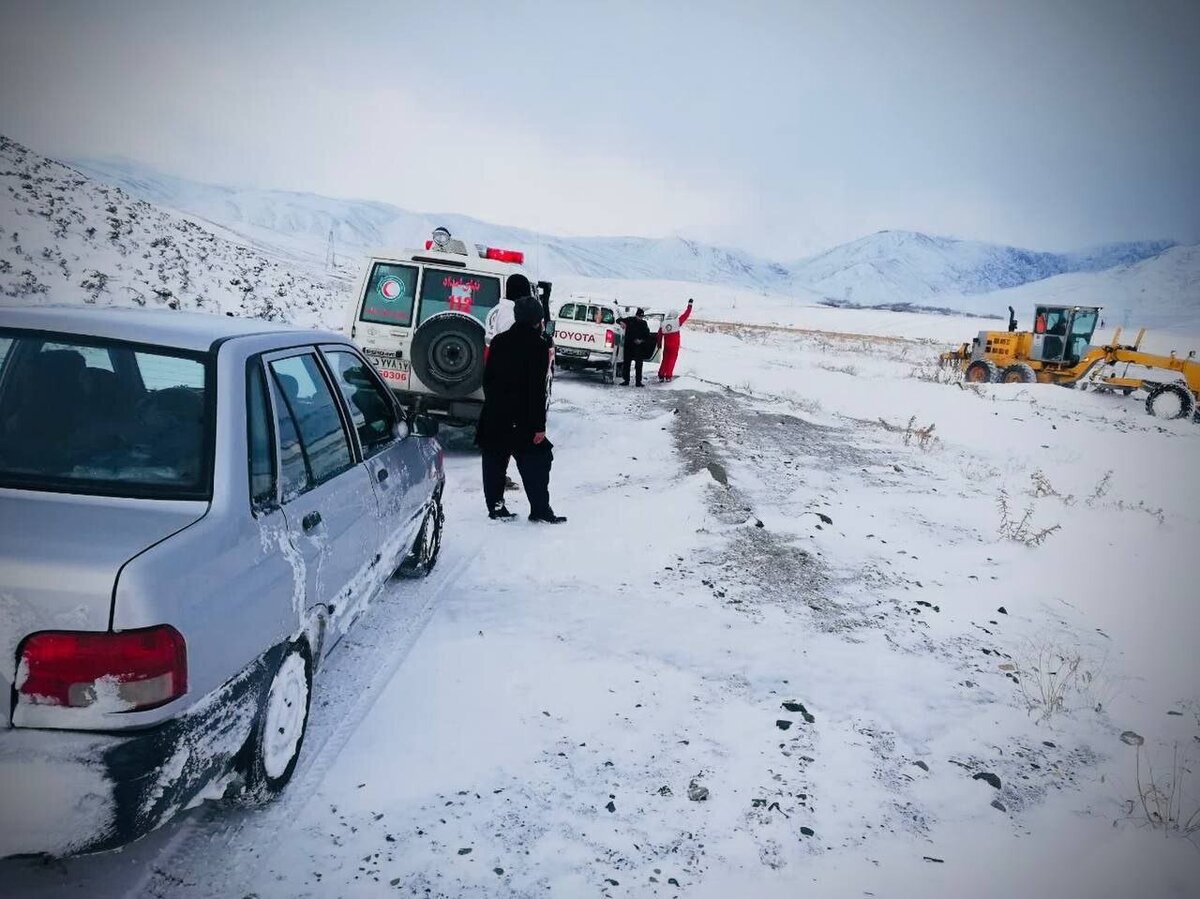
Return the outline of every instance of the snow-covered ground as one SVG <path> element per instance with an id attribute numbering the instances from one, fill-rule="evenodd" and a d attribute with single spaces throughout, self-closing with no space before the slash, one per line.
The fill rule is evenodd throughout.
<path id="1" fill-rule="evenodd" d="M 437 574 L 421 585 L 399 584 L 377 601 L 325 670 L 297 779 L 278 804 L 250 811 L 206 805 L 122 852 L 61 862 L 7 861 L 0 878 L 14 896 L 307 896 L 796 896 L 1192 895 L 1200 874 L 1196 841 L 1148 824 L 1138 789 L 1167 788 L 1178 751 L 1177 806 L 1185 818 L 1200 809 L 1200 620 L 1193 553 L 1200 531 L 1199 426 L 1148 418 L 1139 401 L 1041 386 L 964 388 L 939 381 L 932 360 L 942 344 L 967 337 L 981 321 L 811 308 L 763 312 L 746 293 L 719 315 L 716 290 L 696 295 L 698 320 L 754 319 L 787 328 L 702 323 L 686 328 L 678 381 L 637 391 L 564 376 L 556 385 L 550 432 L 556 444 L 554 506 L 571 520 L 558 529 L 484 518 L 476 459 L 460 435 L 448 434 L 448 542 Z M 695 285 L 623 285 L 677 306 Z M 1127 730 L 1145 739 L 1140 749 L 1121 740 Z"/>

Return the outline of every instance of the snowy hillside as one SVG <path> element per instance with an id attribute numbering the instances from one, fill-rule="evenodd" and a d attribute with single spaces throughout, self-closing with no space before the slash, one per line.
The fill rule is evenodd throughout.
<path id="1" fill-rule="evenodd" d="M 951 309 L 1001 315 L 1010 304 L 1027 324 L 1032 308 L 1039 303 L 1087 304 L 1104 306 L 1107 325 L 1172 331 L 1200 336 L 1200 245 L 1173 247 L 1151 258 L 1096 273 L 1070 273 L 977 297 L 940 297 L 938 304 Z"/>
<path id="2" fill-rule="evenodd" d="M 78 161 L 71 164 L 95 178 L 118 186 L 132 195 L 225 226 L 253 242 L 267 243 L 310 259 L 325 260 L 331 232 L 336 255 L 355 258 L 374 248 L 419 246 L 435 226 L 443 225 L 469 241 L 524 249 L 532 269 L 542 277 L 577 275 L 592 277 L 655 278 L 722 283 L 787 290 L 791 275 L 784 267 L 735 250 L 722 249 L 679 238 L 603 237 L 564 238 L 491 223 L 452 213 L 416 213 L 380 202 L 338 199 L 303 193 L 202 184 L 162 174 L 127 161 Z"/>
<path id="3" fill-rule="evenodd" d="M 842 303 L 865 306 L 902 303 L 927 306 L 938 304 L 937 297 L 982 294 L 1039 281 L 1069 272 L 1096 272 L 1158 256 L 1173 245 L 1168 241 L 1115 244 L 1067 254 L 1048 253 L 1007 246 L 947 238 L 906 231 L 884 231 L 837 247 L 791 266 L 797 281 L 822 295 Z"/>
<path id="4" fill-rule="evenodd" d="M 435 225 L 442 224 L 472 241 L 526 250 L 531 268 L 541 276 L 581 284 L 583 279 L 689 282 L 768 294 L 780 302 L 939 311 L 1001 318 L 1010 304 L 1024 317 L 1035 302 L 1084 302 L 1105 305 L 1112 321 L 1195 334 L 1200 331 L 1200 249 L 1160 242 L 1114 244 L 1073 253 L 1050 253 L 903 231 L 883 231 L 787 266 L 681 238 L 595 237 L 565 238 L 488 223 L 460 215 L 414 213 L 386 203 L 328 198 L 310 194 L 203 184 L 154 172 L 134 162 L 73 162 L 74 166 L 97 180 L 118 186 L 127 195 L 182 212 L 209 232 L 252 247 L 236 252 L 288 260 L 292 278 L 304 271 L 322 283 L 331 233 L 339 275 L 352 276 L 362 256 L 372 248 L 418 245 Z"/>
<path id="5" fill-rule="evenodd" d="M 111 186 L 93 181 L 71 168 L 45 158 L 0 135 L 0 302 L 26 304 L 75 302 L 105 305 L 160 305 L 301 322 L 328 322 L 341 307 L 346 284 L 292 259 L 250 249 Z"/>
<path id="6" fill-rule="evenodd" d="M 418 245 L 438 223 L 473 241 L 523 249 L 538 276 L 683 281 L 769 291 L 803 303 L 830 302 L 841 305 L 915 307 L 985 314 L 1003 313 L 1005 303 L 946 303 L 943 298 L 972 297 L 1073 272 L 1098 272 L 1156 257 L 1172 246 L 1168 241 L 1112 244 L 1065 255 L 901 231 L 882 231 L 795 263 L 784 264 L 682 238 L 602 237 L 562 237 L 484 222 L 463 215 L 414 213 L 385 203 L 327 198 L 311 194 L 203 184 L 158 173 L 131 161 L 88 161 L 72 163 L 92 176 L 118 185 L 133 195 L 226 226 L 245 239 L 324 262 L 332 232 L 335 251 L 344 261 L 374 248 Z M 1161 301 L 1167 310 L 1185 306 L 1174 293 Z M 1159 321 L 1170 313 L 1152 316 Z"/>

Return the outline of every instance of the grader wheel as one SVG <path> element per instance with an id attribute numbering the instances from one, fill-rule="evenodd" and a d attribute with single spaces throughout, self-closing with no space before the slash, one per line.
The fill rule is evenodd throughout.
<path id="1" fill-rule="evenodd" d="M 1015 383 L 1026 383 L 1024 384 L 1036 383 L 1036 373 L 1030 366 L 1024 363 L 1015 363 L 1005 368 L 1000 379 L 1002 383 L 1010 384 Z"/>
<path id="2" fill-rule="evenodd" d="M 977 360 L 970 363 L 965 372 L 965 381 L 972 383 L 989 383 L 996 382 L 999 378 L 999 373 L 996 365 L 988 360 Z"/>
<path id="3" fill-rule="evenodd" d="M 1149 415 L 1164 419 L 1178 419 L 1191 418 L 1196 410 L 1196 401 L 1192 393 L 1180 384 L 1161 384 L 1152 390 L 1146 400 L 1146 408 Z"/>

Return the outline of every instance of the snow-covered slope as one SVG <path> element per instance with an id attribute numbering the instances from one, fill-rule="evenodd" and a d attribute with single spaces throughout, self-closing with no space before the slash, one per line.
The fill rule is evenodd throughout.
<path id="1" fill-rule="evenodd" d="M 1008 246 L 934 236 L 908 231 L 882 231 L 794 264 L 791 269 L 798 282 L 836 302 L 858 305 L 906 304 L 936 306 L 938 297 L 975 295 L 1015 287 L 1070 272 L 1096 272 L 1154 257 L 1173 246 L 1168 241 L 1114 244 L 1068 254 L 1041 252 Z"/>
<path id="2" fill-rule="evenodd" d="M 295 259 L 248 248 L 171 212 L 126 194 L 124 190 L 91 180 L 74 169 L 45 158 L 0 135 L 0 301 L 8 303 L 93 303 L 103 305 L 159 305 L 303 322 L 335 323 L 344 299 L 345 283 Z"/>
<path id="3" fill-rule="evenodd" d="M 1012 305 L 1027 326 L 1032 307 L 1040 303 L 1102 305 L 1108 326 L 1143 327 L 1200 335 L 1200 245 L 1174 246 L 1155 257 L 1098 272 L 1073 272 L 982 296 L 942 297 L 937 304 L 959 311 L 1002 314 L 1006 306 Z"/>
<path id="4" fill-rule="evenodd" d="M 1001 317 L 1009 304 L 1025 316 L 1034 302 L 1093 302 L 1108 306 L 1110 315 L 1155 328 L 1200 331 L 1200 250 L 1163 241 L 1111 244 L 1072 253 L 1052 253 L 904 231 L 883 231 L 788 265 L 680 238 L 600 237 L 561 237 L 490 223 L 460 215 L 416 213 L 382 202 L 336 199 L 304 193 L 203 184 L 163 174 L 129 161 L 83 161 L 71 164 L 94 178 L 117 186 L 134 197 L 179 210 L 217 234 L 225 233 L 265 254 L 300 260 L 305 269 L 325 268 L 331 233 L 337 262 L 349 273 L 370 248 L 418 245 L 439 223 L 471 241 L 524 249 L 532 269 L 542 277 L 625 279 L 689 282 L 768 292 L 791 302 L 947 311 Z"/>
<path id="5" fill-rule="evenodd" d="M 225 226 L 253 241 L 267 243 L 311 259 L 325 260 L 331 233 L 337 256 L 358 256 L 377 247 L 418 247 L 436 225 L 443 225 L 469 241 L 525 249 L 531 267 L 541 276 L 581 275 L 590 277 L 655 278 L 725 283 L 783 290 L 789 286 L 790 274 L 786 268 L 739 251 L 719 248 L 680 238 L 602 237 L 566 238 L 486 222 L 453 213 L 417 213 L 375 201 L 345 200 L 304 193 L 203 184 L 155 172 L 133 162 L 82 160 L 71 164 L 92 177 L 118 186 L 134 196 Z"/>
<path id="6" fill-rule="evenodd" d="M 324 259 L 332 232 L 336 251 L 351 255 L 378 246 L 417 246 L 438 223 L 473 241 L 522 247 L 540 275 L 674 280 L 766 289 L 785 294 L 814 292 L 818 298 L 858 305 L 900 304 L 935 305 L 934 298 L 945 295 L 970 295 L 1016 286 L 1066 272 L 1102 270 L 1151 257 L 1172 246 L 1167 241 L 1115 244 L 1066 255 L 899 231 L 882 231 L 787 266 L 748 254 L 680 238 L 604 237 L 562 237 L 494 224 L 455 214 L 421 214 L 378 202 L 334 199 L 311 194 L 203 184 L 152 171 L 135 162 L 83 160 L 72 164 L 95 177 L 119 185 L 135 196 L 228 226 L 252 240 L 281 243 L 312 258 Z"/>

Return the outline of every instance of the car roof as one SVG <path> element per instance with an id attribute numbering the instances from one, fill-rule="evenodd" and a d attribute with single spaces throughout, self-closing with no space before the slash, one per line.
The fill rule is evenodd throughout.
<path id="1" fill-rule="evenodd" d="M 251 318 L 170 310 L 108 306 L 94 307 L 75 305 L 47 305 L 30 307 L 0 306 L 0 326 L 125 340 L 194 351 L 207 351 L 217 342 L 227 339 L 257 335 L 304 334 L 306 342 L 322 340 L 346 342 L 344 335 Z"/>

